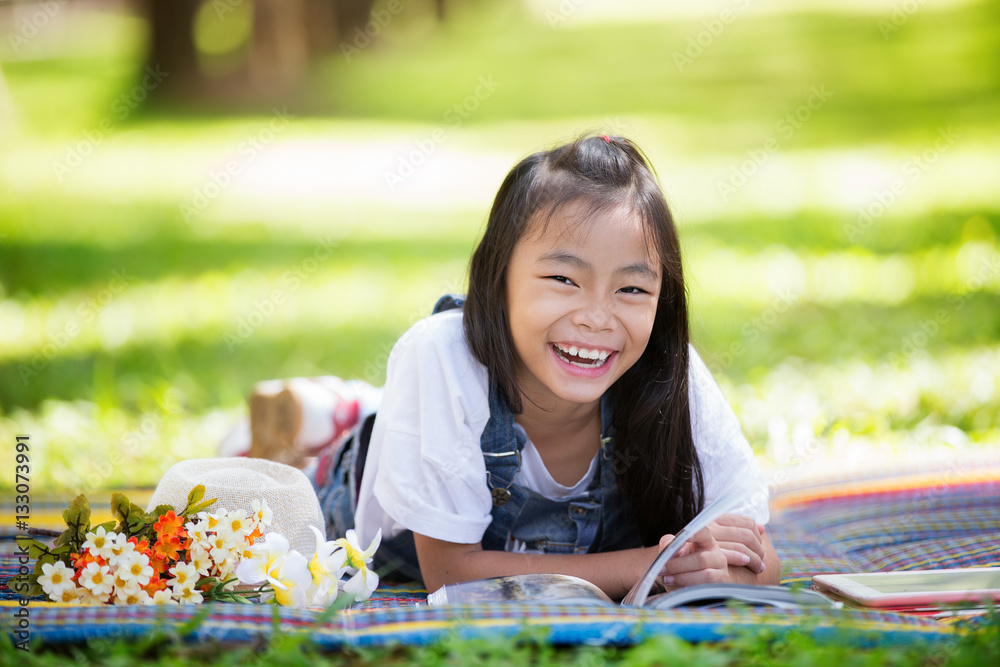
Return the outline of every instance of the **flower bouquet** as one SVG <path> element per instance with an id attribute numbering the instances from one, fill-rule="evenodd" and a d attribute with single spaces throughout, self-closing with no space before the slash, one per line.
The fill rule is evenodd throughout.
<path id="1" fill-rule="evenodd" d="M 111 510 L 116 519 L 94 527 L 90 524 L 91 508 L 85 495 L 78 495 L 62 514 L 68 528 L 49 546 L 35 539 L 27 542 L 28 555 L 36 559 L 34 571 L 28 577 L 27 593 L 59 602 L 87 604 L 161 604 L 198 603 L 208 600 L 244 603 L 274 601 L 281 605 L 326 607 L 337 601 L 343 603 L 367 599 L 378 584 L 378 575 L 368 567 L 381 539 L 380 532 L 366 550 L 362 550 L 353 531 L 344 538 L 328 541 L 315 526 L 310 526 L 316 535 L 316 553 L 309 562 L 279 533 L 265 533 L 272 520 L 272 511 L 264 498 L 253 501 L 249 512 L 241 509 L 208 511 L 217 500 L 204 500 L 205 486 L 197 485 L 189 493 L 186 506 L 179 512 L 173 507 L 161 504 L 148 513 L 118 492 L 112 495 Z"/>

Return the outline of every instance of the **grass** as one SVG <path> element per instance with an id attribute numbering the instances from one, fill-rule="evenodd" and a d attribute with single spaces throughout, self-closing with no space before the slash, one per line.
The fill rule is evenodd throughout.
<path id="1" fill-rule="evenodd" d="M 452 635 L 427 647 L 355 648 L 326 652 L 310 643 L 306 635 L 283 636 L 253 645 L 228 646 L 212 642 L 185 643 L 179 636 L 153 636 L 138 640 L 92 640 L 85 646 L 36 646 L 28 653 L 14 651 L 5 636 L 0 638 L 0 656 L 26 666 L 60 665 L 71 659 L 78 665 L 129 665 L 138 660 L 150 665 L 204 664 L 219 667 L 226 665 L 340 665 L 359 667 L 371 665 L 503 665 L 518 664 L 593 667 L 608 664 L 635 667 L 658 665 L 701 665 L 719 667 L 750 665 L 758 667 L 793 664 L 804 667 L 837 664 L 845 667 L 880 666 L 937 667 L 944 664 L 955 667 L 995 664 L 1000 655 L 1000 619 L 995 614 L 974 631 L 960 635 L 952 642 L 939 645 L 915 645 L 900 647 L 859 646 L 856 641 L 817 641 L 801 629 L 779 634 L 768 631 L 748 633 L 720 643 L 692 645 L 672 636 L 655 636 L 633 647 L 593 646 L 555 647 L 547 641 L 545 629 L 525 631 L 516 641 L 500 637 L 467 639 Z"/>

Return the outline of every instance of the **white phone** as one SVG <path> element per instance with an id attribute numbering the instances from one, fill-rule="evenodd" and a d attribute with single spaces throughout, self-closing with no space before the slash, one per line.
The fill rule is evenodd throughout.
<path id="1" fill-rule="evenodd" d="M 973 601 L 983 605 L 989 599 L 1000 603 L 1000 567 L 962 568 L 942 570 L 919 570 L 888 572 L 816 575 L 812 579 L 815 586 L 822 591 L 828 591 L 864 606 L 877 607 L 935 605 Z"/>

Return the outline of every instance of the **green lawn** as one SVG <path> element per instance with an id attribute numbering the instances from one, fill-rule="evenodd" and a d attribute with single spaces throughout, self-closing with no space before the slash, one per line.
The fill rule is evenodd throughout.
<path id="1" fill-rule="evenodd" d="M 1000 277 L 997 144 L 1000 110 L 999 22 L 992 2 L 923 8 L 883 40 L 877 12 L 740 13 L 690 63 L 677 61 L 712 18 L 649 22 L 549 25 L 544 19 L 489 3 L 455 11 L 444 26 L 402 14 L 379 41 L 348 60 L 338 52 L 317 65 L 307 92 L 288 109 L 290 121 L 270 114 L 210 115 L 141 107 L 122 116 L 120 101 L 140 68 L 144 28 L 137 19 L 106 14 L 84 15 L 107 39 L 68 58 L 12 58 L 2 66 L 21 126 L 0 158 L 0 323 L 0 438 L 27 431 L 37 440 L 36 485 L 71 490 L 81 482 L 81 464 L 123 443 L 169 390 L 177 404 L 107 478 L 107 484 L 155 483 L 165 466 L 180 457 L 212 454 L 254 382 L 271 377 L 330 373 L 380 382 L 391 343 L 444 292 L 463 290 L 466 263 L 502 174 L 521 155 L 589 128 L 608 128 L 635 136 L 651 155 L 673 204 L 685 247 L 694 340 L 735 406 L 756 449 L 769 458 L 779 445 L 773 422 L 807 426 L 827 446 L 838 431 L 877 445 L 936 447 L 943 431 L 926 426 L 957 426 L 964 446 L 997 446 L 1000 405 Z M 444 134 L 411 179 L 392 189 L 384 178 L 437 130 Z M 196 210 L 191 208 L 229 159 L 238 160 L 243 173 Z M 475 94 L 481 76 L 498 83 L 460 117 L 447 114 Z M 782 399 L 789 383 L 809 399 L 809 409 Z M 832 95 L 809 109 L 809 97 L 818 85 Z M 944 127 L 958 138 L 934 145 Z M 244 150 L 253 137 L 266 140 L 251 152 Z M 320 245 L 332 251 L 313 261 Z"/>

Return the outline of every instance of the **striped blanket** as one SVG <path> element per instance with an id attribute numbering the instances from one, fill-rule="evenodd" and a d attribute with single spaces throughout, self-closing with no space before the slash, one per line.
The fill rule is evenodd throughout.
<path id="1" fill-rule="evenodd" d="M 891 644 L 948 638 L 954 630 L 951 626 L 920 617 L 878 611 L 776 611 L 750 608 L 657 611 L 610 607 L 563 606 L 515 603 L 428 608 L 425 591 L 416 584 L 379 587 L 371 599 L 346 610 L 329 613 L 264 605 L 207 604 L 198 606 L 151 607 L 75 606 L 29 601 L 31 634 L 49 642 L 77 642 L 91 637 L 144 636 L 156 631 L 184 634 L 195 640 L 249 641 L 279 633 L 308 633 L 316 643 L 326 647 L 380 645 L 393 642 L 422 645 L 456 635 L 461 637 L 515 635 L 527 628 L 545 626 L 553 643 L 628 644 L 656 634 L 669 633 L 691 641 L 712 641 L 765 626 L 775 630 L 806 629 L 818 638 Z M 806 582 L 817 573 L 1000 565 L 1000 467 L 947 476 L 920 475 L 831 482 L 781 490 L 773 496 L 770 531 L 783 564 L 783 584 Z M 16 575 L 19 568 L 13 539 L 0 542 L 0 582 Z M 58 512 L 69 499 L 59 498 L 48 507 L 39 501 L 33 504 L 33 524 L 58 523 Z M 9 633 L 17 600 L 8 588 L 0 583 L 0 616 Z M 50 509 L 55 521 L 41 521 Z"/>

